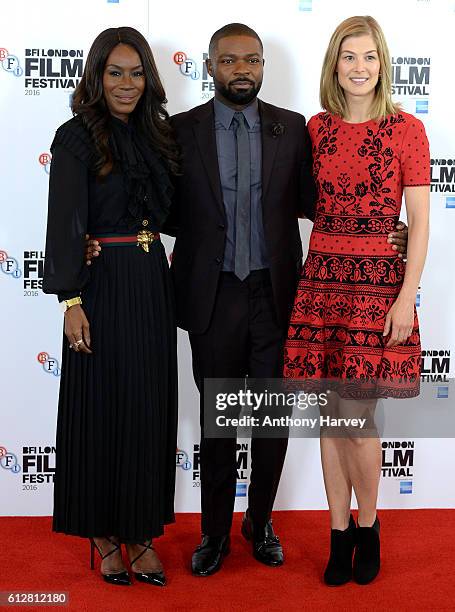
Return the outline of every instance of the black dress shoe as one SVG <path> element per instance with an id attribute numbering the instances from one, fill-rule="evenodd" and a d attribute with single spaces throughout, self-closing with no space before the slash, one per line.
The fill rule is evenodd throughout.
<path id="1" fill-rule="evenodd" d="M 272 525 L 272 520 L 268 521 L 265 526 L 261 528 L 254 525 L 247 511 L 246 511 L 242 522 L 241 533 L 247 540 L 252 541 L 253 556 L 259 561 L 269 566 L 282 566 L 284 559 L 283 550 L 278 537 L 274 533 Z"/>
<path id="2" fill-rule="evenodd" d="M 380 566 L 380 540 L 379 536 L 380 526 L 377 516 L 371 527 L 361 527 L 357 526 L 357 539 L 353 565 L 353 572 L 354 580 L 359 584 L 365 585 L 371 582 L 376 577 L 379 572 Z"/>
<path id="3" fill-rule="evenodd" d="M 345 530 L 331 529 L 330 557 L 324 575 L 324 580 L 327 585 L 332 586 L 339 586 L 349 582 L 352 578 L 352 560 L 355 544 L 356 524 L 351 514 L 349 524 Z"/>
<path id="4" fill-rule="evenodd" d="M 229 535 L 221 536 L 211 536 L 203 535 L 201 543 L 195 550 L 192 557 L 192 573 L 197 576 L 208 576 L 218 571 L 221 567 L 224 558 L 230 551 L 230 539 Z"/>

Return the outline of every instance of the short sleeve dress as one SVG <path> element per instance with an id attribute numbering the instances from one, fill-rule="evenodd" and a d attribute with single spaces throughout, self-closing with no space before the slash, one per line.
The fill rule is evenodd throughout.
<path id="1" fill-rule="evenodd" d="M 313 170 L 318 192 L 315 218 L 307 257 L 301 273 L 285 346 L 284 377 L 299 379 L 335 379 L 341 381 L 346 395 L 354 397 L 413 397 L 419 394 L 421 352 L 419 326 L 415 310 L 413 332 L 405 343 L 388 348 L 383 335 L 386 314 L 399 294 L 404 278 L 405 264 L 387 241 L 387 235 L 393 231 L 399 219 L 404 186 L 430 185 L 429 145 L 422 122 L 405 112 L 382 119 L 354 125 L 326 112 L 313 116 L 308 125 L 313 148 Z"/>
<path id="2" fill-rule="evenodd" d="M 134 243 L 121 242 L 122 238 L 136 234 L 145 226 L 153 232 L 159 232 L 170 209 L 172 186 L 165 163 L 135 128 L 134 123 L 126 124 L 114 117 L 109 118 L 109 141 L 114 163 L 113 172 L 100 179 L 94 168 L 97 157 L 90 135 L 76 116 L 58 129 L 51 148 L 52 158 L 49 189 L 49 205 L 43 290 L 58 295 L 60 300 L 80 295 L 90 326 L 92 355 L 73 351 L 64 335 L 57 425 L 53 530 L 80 536 L 116 536 L 126 542 L 140 542 L 162 534 L 164 525 L 174 520 L 175 455 L 177 426 L 177 387 L 176 332 L 173 292 L 165 250 L 160 240 L 152 241 L 148 253 Z M 88 268 L 84 262 L 85 233 L 95 237 L 109 235 L 118 246 L 104 246 L 100 256 Z"/>

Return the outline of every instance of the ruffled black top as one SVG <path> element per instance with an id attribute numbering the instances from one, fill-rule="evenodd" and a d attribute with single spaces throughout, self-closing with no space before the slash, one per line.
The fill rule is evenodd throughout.
<path id="1" fill-rule="evenodd" d="M 147 220 L 147 230 L 160 231 L 170 211 L 173 188 L 166 165 L 135 126 L 133 121 L 127 124 L 114 117 L 110 118 L 110 143 L 114 164 L 113 171 L 106 177 L 100 180 L 95 171 L 97 152 L 89 134 L 79 118 L 75 117 L 58 128 L 51 147 L 52 159 L 50 175 L 46 251 L 43 284 L 43 292 L 57 294 L 60 300 L 77 296 L 89 280 L 89 270 L 84 261 L 85 234 L 96 235 L 102 233 L 135 233 L 143 227 L 143 221 Z"/>

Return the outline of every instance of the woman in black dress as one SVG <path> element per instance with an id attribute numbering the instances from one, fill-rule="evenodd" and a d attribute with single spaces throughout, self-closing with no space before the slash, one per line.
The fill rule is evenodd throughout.
<path id="1" fill-rule="evenodd" d="M 43 291 L 57 294 L 66 315 L 57 429 L 57 458 L 54 495 L 53 531 L 92 538 L 92 554 L 95 546 L 102 557 L 101 571 L 106 581 L 117 584 L 131 584 L 119 547 L 124 541 L 135 578 L 152 584 L 165 585 L 164 571 L 150 541 L 163 533 L 163 526 L 173 521 L 177 408 L 176 326 L 167 258 L 158 233 L 169 212 L 172 189 L 169 175 L 178 171 L 178 151 L 169 126 L 164 105 L 166 99 L 150 47 L 144 37 L 131 27 L 105 29 L 95 40 L 89 52 L 83 76 L 72 101 L 73 118 L 58 129 L 51 148 L 53 156 L 50 179 L 46 256 Z M 88 269 L 84 262 L 84 239 L 87 232 L 107 247 Z"/>

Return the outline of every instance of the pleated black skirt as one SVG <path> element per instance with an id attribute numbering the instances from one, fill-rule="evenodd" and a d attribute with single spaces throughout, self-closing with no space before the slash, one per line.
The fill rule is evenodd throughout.
<path id="1" fill-rule="evenodd" d="M 176 333 L 172 287 L 165 252 L 160 240 L 152 243 L 149 254 L 137 247 L 106 247 L 92 265 L 90 281 L 82 293 L 83 307 L 89 321 L 93 354 L 77 353 L 70 349 L 64 335 L 56 443 L 56 463 L 53 530 L 80 536 L 117 536 L 127 542 L 139 542 L 162 534 L 164 525 L 174 521 L 175 458 L 177 423 L 177 388 Z"/>

